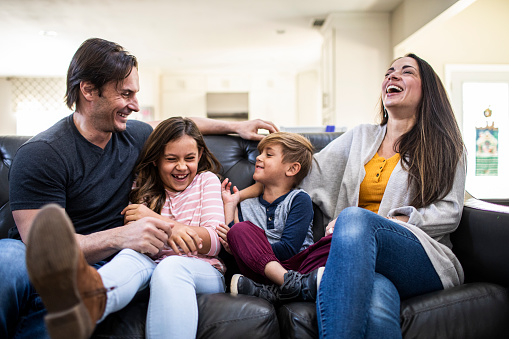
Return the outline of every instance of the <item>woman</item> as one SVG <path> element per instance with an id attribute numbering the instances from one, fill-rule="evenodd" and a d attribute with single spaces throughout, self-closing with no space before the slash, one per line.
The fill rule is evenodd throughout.
<path id="1" fill-rule="evenodd" d="M 380 125 L 361 125 L 347 132 L 316 155 L 317 164 L 301 186 L 309 194 L 325 215 L 326 220 L 333 220 L 327 228 L 327 234 L 332 233 L 331 249 L 317 296 L 317 313 L 320 336 L 324 338 L 401 338 L 399 319 L 400 299 L 458 285 L 463 282 L 463 272 L 460 264 L 451 250 L 449 235 L 459 224 L 463 205 L 465 178 L 464 146 L 452 109 L 441 81 L 428 63 L 413 54 L 394 60 L 382 84 Z"/>

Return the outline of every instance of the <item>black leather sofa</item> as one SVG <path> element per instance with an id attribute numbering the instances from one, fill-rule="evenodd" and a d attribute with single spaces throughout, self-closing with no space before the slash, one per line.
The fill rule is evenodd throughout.
<path id="1" fill-rule="evenodd" d="M 416 297 L 401 302 L 401 325 L 404 338 L 509 338 L 509 330 L 509 214 L 465 206 L 458 230 L 452 235 L 453 249 L 465 269 L 466 283 L 461 286 Z M 198 338 L 318 338 L 315 303 L 303 302 L 289 303 L 276 308 L 262 299 L 246 296 L 233 297 L 229 293 L 198 296 L 199 318 Z M 206 143 L 223 165 L 223 176 L 230 178 L 240 189 L 252 183 L 253 166 L 257 153 L 256 142 L 244 140 L 236 136 L 206 136 Z M 126 308 L 110 316 L 96 328 L 93 338 L 143 338 L 148 296 L 149 291 L 141 291 Z M 8 231 L 14 224 L 9 206 L 8 185 L 8 172 L 11 161 L 17 149 L 29 137 L 9 136 L 0 136 L 0 238 L 6 237 Z M 306 134 L 318 151 L 341 133 Z M 315 208 L 315 240 L 323 236 L 326 220 L 321 220 L 321 212 Z M 228 265 L 227 281 L 236 270 L 231 258 L 222 254 Z"/>

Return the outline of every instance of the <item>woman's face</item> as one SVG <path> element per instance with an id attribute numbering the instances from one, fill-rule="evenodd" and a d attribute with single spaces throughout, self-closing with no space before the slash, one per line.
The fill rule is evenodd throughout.
<path id="1" fill-rule="evenodd" d="M 170 142 L 165 146 L 164 151 L 157 164 L 159 175 L 164 185 L 165 189 L 176 192 L 182 191 L 189 186 L 196 176 L 201 153 L 198 149 L 195 139 L 188 135 L 184 135 L 178 139 Z"/>
<path id="2" fill-rule="evenodd" d="M 415 114 L 422 97 L 422 90 L 420 74 L 418 64 L 413 58 L 407 57 L 403 57 L 395 61 L 388 70 L 382 85 L 382 98 L 385 108 L 390 112 L 396 109 L 403 110 Z"/>

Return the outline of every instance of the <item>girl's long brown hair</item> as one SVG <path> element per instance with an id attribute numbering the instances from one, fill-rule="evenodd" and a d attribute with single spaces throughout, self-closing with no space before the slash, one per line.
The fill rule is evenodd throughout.
<path id="1" fill-rule="evenodd" d="M 411 130 L 401 136 L 395 146 L 395 150 L 400 153 L 403 167 L 409 174 L 409 187 L 414 187 L 411 205 L 417 208 L 425 207 L 446 196 L 452 188 L 457 165 L 464 151 L 464 146 L 461 134 L 445 89 L 439 77 L 428 63 L 414 54 L 407 54 L 406 57 L 413 58 L 417 62 L 421 79 L 422 93 L 422 98 L 418 108 L 416 123 Z M 384 112 L 383 103 L 381 99 L 380 115 L 381 119 L 381 125 L 386 125 L 388 117 Z"/>
<path id="2" fill-rule="evenodd" d="M 163 121 L 156 127 L 147 140 L 142 150 L 137 164 L 135 168 L 136 177 L 134 187 L 130 193 L 129 198 L 131 203 L 144 204 L 159 214 L 166 200 L 166 195 L 163 183 L 160 177 L 156 165 L 160 158 L 164 153 L 165 146 L 170 142 L 175 141 L 185 135 L 192 137 L 197 143 L 198 151 L 202 153 L 198 166 L 197 174 L 207 171 L 211 171 L 217 175 L 221 171 L 221 166 L 219 162 L 210 151 L 206 145 L 202 135 L 195 123 L 191 119 L 180 117 L 173 117 Z"/>

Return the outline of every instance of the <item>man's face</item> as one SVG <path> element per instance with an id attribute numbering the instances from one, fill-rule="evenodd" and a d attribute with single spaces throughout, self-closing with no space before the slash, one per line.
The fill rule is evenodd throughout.
<path id="1" fill-rule="evenodd" d="M 91 123 L 96 130 L 102 132 L 121 132 L 125 130 L 128 117 L 133 111 L 140 111 L 136 94 L 139 90 L 139 78 L 137 69 L 134 66 L 129 76 L 121 83 L 114 81 L 110 81 L 104 85 L 100 97 L 98 90 L 96 93 L 92 111 L 90 115 Z"/>

